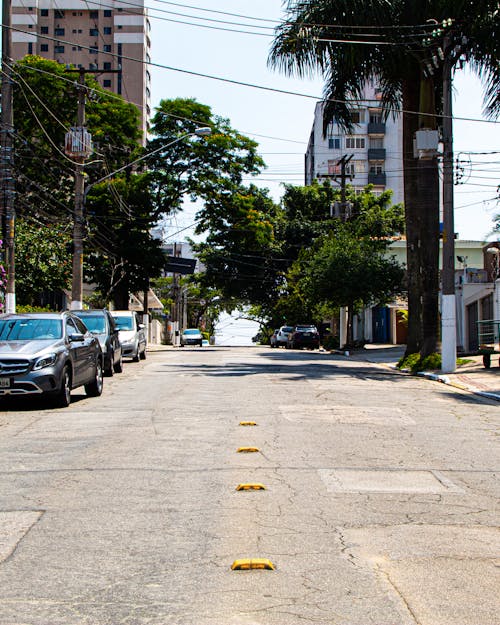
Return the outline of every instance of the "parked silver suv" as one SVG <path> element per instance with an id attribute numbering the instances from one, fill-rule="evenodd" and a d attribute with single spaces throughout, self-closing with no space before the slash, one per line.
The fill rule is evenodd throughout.
<path id="1" fill-rule="evenodd" d="M 131 357 L 134 362 L 138 362 L 141 358 L 143 361 L 146 357 L 146 350 L 147 342 L 144 323 L 139 322 L 138 315 L 134 311 L 124 310 L 114 310 L 110 312 L 115 322 L 119 335 L 119 340 L 121 344 L 123 357 Z"/>
<path id="2" fill-rule="evenodd" d="M 58 313 L 0 314 L 0 398 L 7 396 L 47 395 L 53 397 L 55 405 L 62 407 L 69 406 L 71 390 L 83 385 L 88 396 L 101 396 L 103 385 L 103 356 L 98 339 L 91 334 L 80 320 L 69 312 Z"/>

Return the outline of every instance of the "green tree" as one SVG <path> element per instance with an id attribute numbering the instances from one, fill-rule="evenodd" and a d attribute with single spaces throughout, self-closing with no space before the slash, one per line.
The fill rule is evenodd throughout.
<path id="1" fill-rule="evenodd" d="M 67 225 L 51 224 L 45 224 L 26 219 L 18 219 L 16 229 L 16 299 L 19 304 L 32 306 L 40 304 L 40 296 L 45 292 L 57 292 L 70 287 L 72 270 L 71 257 L 69 252 L 71 244 L 71 234 Z"/>
<path id="2" fill-rule="evenodd" d="M 198 232 L 207 232 L 206 241 L 193 245 L 206 270 L 202 280 L 205 284 L 210 284 L 220 291 L 227 303 L 232 302 L 244 305 L 259 304 L 264 305 L 272 300 L 279 282 L 274 263 L 277 250 L 274 241 L 274 228 L 279 208 L 265 192 L 252 185 L 249 187 L 237 186 L 231 194 L 222 193 L 211 197 L 199 214 Z"/>
<path id="3" fill-rule="evenodd" d="M 439 62 L 438 48 L 446 34 L 450 36 L 456 49 L 446 51 L 458 62 L 465 53 L 471 65 L 484 80 L 486 92 L 485 101 L 488 113 L 496 116 L 500 111 L 500 72 L 498 35 L 499 15 L 497 0 L 471 2 L 467 0 L 426 2 L 385 0 L 360 1 L 288 0 L 285 22 L 278 28 L 270 55 L 270 64 L 286 73 L 302 76 L 318 72 L 325 78 L 323 123 L 325 132 L 329 123 L 335 119 L 349 129 L 352 123 L 347 98 L 361 98 L 364 84 L 375 76 L 381 88 L 383 104 L 390 110 L 403 110 L 403 155 L 408 272 L 409 328 L 407 352 L 419 351 L 424 356 L 435 351 L 438 332 L 438 287 L 439 185 L 436 161 L 420 161 L 413 156 L 413 139 L 415 131 L 422 127 L 435 128 L 441 107 L 442 67 Z M 453 21 L 439 32 L 435 25 L 449 18 Z M 430 72 L 428 68 L 435 59 L 438 66 Z"/>
<path id="4" fill-rule="evenodd" d="M 304 253 L 297 262 L 303 275 L 296 285 L 299 291 L 311 301 L 326 303 L 332 307 L 348 307 L 348 328 L 347 345 L 352 345 L 352 320 L 354 312 L 365 306 L 386 303 L 402 289 L 404 270 L 394 258 L 386 256 L 387 242 L 366 235 L 361 236 L 359 231 L 346 224 L 340 224 L 336 231 L 322 239 L 315 248 Z"/>
<path id="5" fill-rule="evenodd" d="M 145 151 L 153 153 L 144 161 L 150 171 L 157 217 L 182 209 L 182 204 L 187 196 L 193 201 L 199 198 L 212 207 L 216 199 L 225 195 L 229 196 L 240 186 L 244 175 L 257 174 L 264 166 L 264 162 L 257 153 L 257 143 L 233 129 L 228 120 L 214 114 L 209 106 L 200 103 L 193 99 L 179 99 L 160 101 L 151 122 L 151 134 L 153 138 L 149 143 Z M 211 136 L 200 138 L 188 135 L 201 127 L 210 127 L 212 132 Z"/>
<path id="6" fill-rule="evenodd" d="M 75 86 L 77 73 L 68 71 L 65 65 L 40 57 L 30 55 L 14 64 L 14 117 L 15 133 L 17 206 L 20 214 L 25 213 L 47 222 L 57 216 L 65 220 L 72 215 L 74 204 L 74 166 L 72 160 L 64 154 L 65 134 L 77 121 L 77 92 Z M 139 147 L 138 111 L 135 105 L 124 101 L 121 97 L 104 90 L 91 75 L 86 75 L 85 81 L 90 97 L 86 104 L 86 115 L 87 127 L 93 137 L 95 152 L 86 165 L 87 183 L 92 182 L 130 161 L 132 155 Z"/>
<path id="7" fill-rule="evenodd" d="M 87 198 L 87 210 L 89 218 L 88 246 L 92 251 L 87 258 L 86 269 L 86 279 L 97 286 L 103 305 L 112 300 L 118 309 L 128 309 L 129 293 L 145 290 L 148 279 L 159 276 L 165 263 L 160 241 L 151 237 L 151 229 L 155 223 L 153 201 L 148 174 L 134 174 L 127 177 L 117 177 L 101 183 L 93 187 Z"/>

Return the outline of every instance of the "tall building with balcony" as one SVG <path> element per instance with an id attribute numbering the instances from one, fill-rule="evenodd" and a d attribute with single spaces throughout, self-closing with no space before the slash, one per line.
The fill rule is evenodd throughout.
<path id="1" fill-rule="evenodd" d="M 150 60 L 150 25 L 144 0 L 107 0 L 103 3 L 90 0 L 12 0 L 12 57 L 19 60 L 28 54 L 38 55 L 61 63 L 100 71 L 94 75 L 104 88 L 122 96 L 126 100 L 136 105 L 140 112 L 143 141 L 146 137 L 147 123 L 150 113 L 150 75 L 147 64 Z"/>
<path id="2" fill-rule="evenodd" d="M 363 98 L 352 110 L 353 128 L 352 133 L 347 133 L 334 122 L 329 125 L 326 136 L 323 136 L 323 102 L 316 105 L 313 125 L 305 158 L 305 183 L 310 184 L 315 179 L 319 180 L 326 179 L 331 180 L 334 186 L 340 184 L 340 176 L 341 170 L 339 162 L 343 156 L 352 156 L 346 166 L 346 172 L 349 177 L 347 181 L 351 184 L 356 192 L 360 192 L 368 184 L 374 184 L 374 193 L 379 194 L 387 189 L 393 189 L 393 203 L 403 202 L 402 116 L 385 118 L 381 105 L 380 95 L 375 84 L 370 83 L 365 86 Z"/>

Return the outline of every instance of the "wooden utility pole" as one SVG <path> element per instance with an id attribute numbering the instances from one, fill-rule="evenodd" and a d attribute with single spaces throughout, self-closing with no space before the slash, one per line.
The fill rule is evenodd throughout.
<path id="1" fill-rule="evenodd" d="M 5 312 L 12 313 L 16 312 L 15 289 L 15 190 L 13 168 L 13 105 L 11 59 L 11 0 L 3 0 L 2 11 L 2 72 L 1 105 L 1 128 L 0 165 L 1 195 L 0 210 L 3 244 L 4 251 L 3 258 L 7 274 L 5 280 Z"/>
<path id="2" fill-rule="evenodd" d="M 85 224 L 83 210 L 84 206 L 84 168 L 85 156 L 77 156 L 75 159 L 75 203 L 73 225 L 73 254 L 72 277 L 72 292 L 71 309 L 81 309 L 83 305 L 83 244 L 85 229 Z M 85 71 L 82 67 L 79 73 L 78 90 L 77 128 L 83 128 L 85 124 L 85 101 L 86 97 L 85 76 Z"/>

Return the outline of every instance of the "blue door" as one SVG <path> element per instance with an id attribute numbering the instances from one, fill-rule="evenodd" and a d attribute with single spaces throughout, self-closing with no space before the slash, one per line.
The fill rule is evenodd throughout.
<path id="1" fill-rule="evenodd" d="M 390 338 L 390 309 L 386 307 L 376 307 L 372 309 L 372 321 L 373 341 L 376 343 L 388 343 Z"/>

